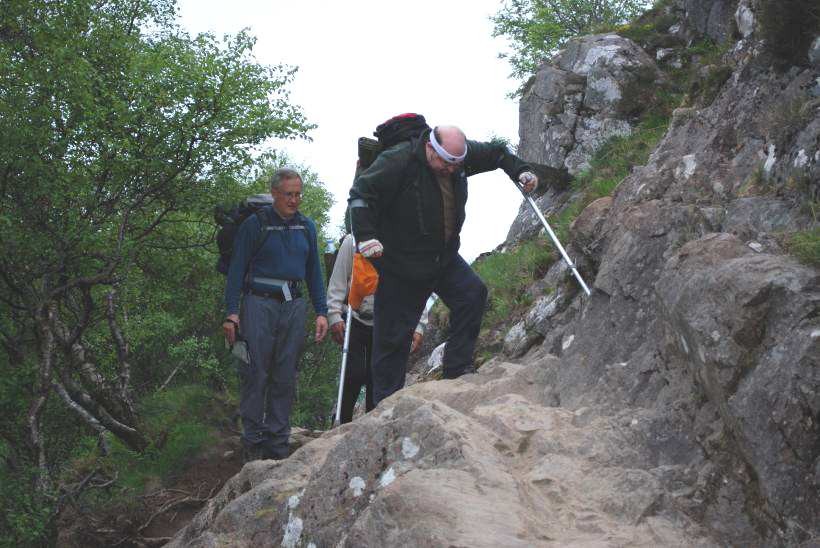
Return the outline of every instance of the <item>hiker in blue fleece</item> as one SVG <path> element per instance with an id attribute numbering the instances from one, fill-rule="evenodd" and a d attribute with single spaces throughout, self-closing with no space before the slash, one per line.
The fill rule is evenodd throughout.
<path id="1" fill-rule="evenodd" d="M 288 456 L 289 420 L 295 394 L 297 361 L 303 346 L 307 305 L 302 295 L 302 282 L 305 281 L 316 315 L 315 342 L 323 341 L 328 329 L 326 298 L 319 260 L 315 223 L 297 211 L 302 195 L 302 179 L 298 172 L 288 167 L 275 171 L 270 182 L 274 205 L 262 209 L 267 223 L 262 223 L 257 215 L 251 215 L 241 225 L 236 237 L 227 278 L 225 297 L 227 315 L 223 327 L 226 339 L 231 346 L 238 338 L 247 342 L 248 360 L 240 367 L 240 412 L 243 428 L 242 440 L 246 461 L 263 458 L 279 460 Z"/>

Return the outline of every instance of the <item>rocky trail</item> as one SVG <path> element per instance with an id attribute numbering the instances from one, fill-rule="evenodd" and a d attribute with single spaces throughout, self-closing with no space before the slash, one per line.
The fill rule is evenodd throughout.
<path id="1" fill-rule="evenodd" d="M 374 412 L 305 446 L 285 462 L 261 461 L 247 465 L 170 546 L 220 546 L 229 534 L 231 544 L 251 546 L 583 546 L 710 546 L 718 544 L 679 507 L 676 498 L 677 479 L 694 471 L 651 461 L 639 411 L 607 416 L 590 407 L 573 411 L 552 405 L 552 388 L 545 379 L 561 367 L 560 360 L 547 355 L 527 365 L 492 360 L 479 373 L 454 381 L 422 382 L 397 394 Z"/>

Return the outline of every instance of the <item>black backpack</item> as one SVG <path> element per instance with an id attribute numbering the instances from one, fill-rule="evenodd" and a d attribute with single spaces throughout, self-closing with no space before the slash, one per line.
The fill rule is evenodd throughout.
<path id="1" fill-rule="evenodd" d="M 231 206 L 217 205 L 214 210 L 214 218 L 218 226 L 216 237 L 219 255 L 216 265 L 216 270 L 221 273 L 227 275 L 233 249 L 234 240 L 241 224 L 250 216 L 256 214 L 259 218 L 261 230 L 252 254 L 250 260 L 256 255 L 263 245 L 269 233 L 266 229 L 269 222 L 268 216 L 264 212 L 262 208 L 273 204 L 273 197 L 268 194 L 258 194 L 249 197 L 241 203 Z"/>
<path id="2" fill-rule="evenodd" d="M 416 138 L 426 131 L 431 130 L 423 115 L 412 113 L 406 113 L 392 117 L 378 126 L 373 134 L 376 138 L 375 140 L 367 137 L 361 137 L 358 141 L 358 149 L 359 157 L 358 170 L 363 170 L 370 166 L 381 152 L 398 143 Z"/>

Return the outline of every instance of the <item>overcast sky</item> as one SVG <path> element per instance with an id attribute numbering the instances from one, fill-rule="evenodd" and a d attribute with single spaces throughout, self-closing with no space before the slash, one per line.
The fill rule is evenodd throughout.
<path id="1" fill-rule="evenodd" d="M 286 64 L 300 67 L 291 87 L 291 102 L 301 106 L 309 122 L 319 125 L 311 134 L 313 142 L 275 141 L 270 146 L 287 152 L 293 159 L 315 170 L 337 200 L 330 217 L 334 226 L 340 224 L 355 167 L 357 137 L 370 136 L 377 125 L 397 113 L 421 112 L 431 125 L 456 124 L 472 139 L 487 140 L 496 135 L 518 143 L 518 104 L 505 95 L 518 85 L 508 78 L 510 67 L 496 55 L 507 46 L 504 40 L 491 37 L 492 24 L 488 18 L 497 11 L 502 0 L 416 0 L 410 3 L 387 0 L 353 0 L 345 2 L 310 0 L 179 0 L 180 24 L 191 33 L 210 31 L 219 36 L 247 27 L 258 40 L 254 55 L 263 64 Z M 501 170 L 470 178 L 467 218 L 462 233 L 462 254 L 468 261 L 502 243 L 521 202 L 520 194 Z"/>

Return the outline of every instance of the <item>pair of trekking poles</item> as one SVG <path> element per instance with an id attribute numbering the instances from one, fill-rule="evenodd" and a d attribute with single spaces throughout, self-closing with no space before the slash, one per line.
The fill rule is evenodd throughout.
<path id="1" fill-rule="evenodd" d="M 547 233 L 560 253 L 566 265 L 573 273 L 579 284 L 587 296 L 591 296 L 591 291 L 581 276 L 576 266 L 571 260 L 544 216 L 532 198 L 519 183 L 513 182 L 544 227 Z M 350 333 L 352 321 L 352 306 L 348 301 L 342 357 L 337 403 L 333 426 L 338 426 L 340 422 L 341 405 L 349 347 Z M 353 248 L 355 254 L 356 246 L 355 238 L 352 234 L 352 222 L 351 225 L 351 236 L 353 240 Z M 351 277 L 348 288 L 348 295 L 353 285 L 353 271 Z"/>

